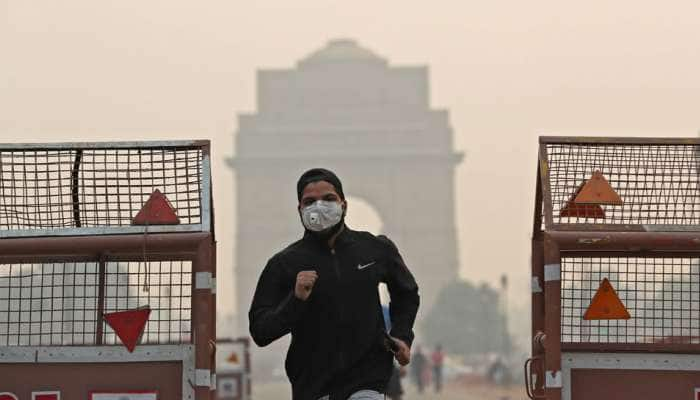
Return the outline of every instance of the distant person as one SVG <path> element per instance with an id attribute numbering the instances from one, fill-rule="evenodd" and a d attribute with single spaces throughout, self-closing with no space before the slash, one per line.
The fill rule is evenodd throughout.
<path id="1" fill-rule="evenodd" d="M 272 257 L 260 276 L 249 313 L 250 332 L 256 344 L 263 347 L 290 332 L 292 337 L 284 366 L 292 387 L 292 399 L 297 400 L 331 400 L 382 399 L 392 372 L 394 358 L 402 365 L 408 364 L 411 356 L 410 347 L 414 337 L 413 326 L 419 305 L 418 286 L 394 244 L 387 238 L 349 229 L 344 222 L 347 206 L 341 182 L 333 172 L 323 169 L 312 169 L 302 174 L 297 183 L 298 210 L 305 232 L 303 237 Z M 386 333 L 377 288 L 380 282 L 385 282 L 391 297 L 390 318 L 392 327 L 390 335 Z"/>
<path id="2" fill-rule="evenodd" d="M 502 385 L 508 382 L 509 378 L 509 373 L 508 369 L 506 365 L 499 356 L 490 366 L 487 371 L 487 376 L 490 381 L 498 385 Z"/>
<path id="3" fill-rule="evenodd" d="M 433 379 L 435 386 L 435 392 L 438 393 L 442 390 L 443 366 L 444 362 L 444 353 L 442 352 L 442 348 L 440 344 L 438 344 L 435 349 L 431 356 L 432 367 L 433 371 Z"/>
<path id="4" fill-rule="evenodd" d="M 428 361 L 426 356 L 423 352 L 420 346 L 416 346 L 416 349 L 412 359 L 411 366 L 411 376 L 416 387 L 417 387 L 418 393 L 422 394 L 424 390 L 425 382 L 427 365 Z"/>

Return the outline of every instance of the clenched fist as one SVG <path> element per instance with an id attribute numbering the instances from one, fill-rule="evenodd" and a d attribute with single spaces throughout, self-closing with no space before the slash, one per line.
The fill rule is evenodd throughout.
<path id="1" fill-rule="evenodd" d="M 409 346 L 403 341 L 397 338 L 391 337 L 390 338 L 395 344 L 395 352 L 393 349 L 392 351 L 394 354 L 395 358 L 401 366 L 406 366 L 410 362 L 411 354 L 411 350 Z"/>
<path id="2" fill-rule="evenodd" d="M 294 292 L 296 297 L 301 300 L 306 301 L 310 295 L 312 291 L 313 287 L 315 283 L 318 278 L 318 274 L 312 270 L 302 271 L 297 274 L 295 288 Z"/>

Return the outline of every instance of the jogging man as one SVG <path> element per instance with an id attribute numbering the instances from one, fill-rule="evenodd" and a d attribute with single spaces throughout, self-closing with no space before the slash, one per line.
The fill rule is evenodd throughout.
<path id="1" fill-rule="evenodd" d="M 291 332 L 292 338 L 284 367 L 290 380 L 294 400 L 338 400 L 381 399 L 392 372 L 393 357 L 403 366 L 410 362 L 410 347 L 414 337 L 413 326 L 419 303 L 418 287 L 394 244 L 387 238 L 349 229 L 344 222 L 347 206 L 341 182 L 333 172 L 320 168 L 306 171 L 297 182 L 298 210 L 305 232 L 303 238 L 271 257 L 260 276 L 249 314 L 250 332 L 256 344 L 262 347 Z M 387 335 L 377 288 L 380 282 L 386 283 L 391 298 L 390 313 L 392 331 Z"/>

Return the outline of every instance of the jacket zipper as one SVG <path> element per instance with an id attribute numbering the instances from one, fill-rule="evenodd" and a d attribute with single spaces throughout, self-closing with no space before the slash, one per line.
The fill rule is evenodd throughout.
<path id="1" fill-rule="evenodd" d="M 334 269 L 338 280 L 339 284 L 341 279 L 341 274 L 339 264 L 337 259 L 336 254 L 335 248 L 331 248 L 330 251 L 332 256 Z"/>
<path id="2" fill-rule="evenodd" d="M 340 266 L 336 254 L 335 248 L 331 248 L 330 250 L 333 262 L 334 268 L 339 285 L 341 281 L 341 275 Z M 343 370 L 345 366 L 345 362 L 344 355 L 342 350 L 342 343 L 339 343 L 338 350 L 338 361 L 340 369 Z M 344 305 L 340 304 L 339 314 L 341 322 L 344 309 L 343 311 L 343 306 Z M 331 393 L 328 400 L 336 398 Z"/>

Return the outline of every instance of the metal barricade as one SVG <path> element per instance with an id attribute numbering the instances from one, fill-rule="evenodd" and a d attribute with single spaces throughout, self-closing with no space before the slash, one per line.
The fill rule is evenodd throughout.
<path id="1" fill-rule="evenodd" d="M 0 391 L 24 400 L 41 393 L 42 398 L 138 399 L 165 398 L 198 400 L 215 399 L 215 249 L 211 195 L 210 146 L 208 141 L 13 144 L 0 145 L 0 377 Z"/>
<path id="2" fill-rule="evenodd" d="M 542 137 L 540 141 L 537 186 L 532 245 L 532 359 L 526 363 L 527 396 L 549 400 L 601 398 L 631 399 L 636 398 L 694 398 L 696 389 L 700 387 L 700 365 L 694 360 L 700 349 L 700 139 L 658 139 Z"/>

